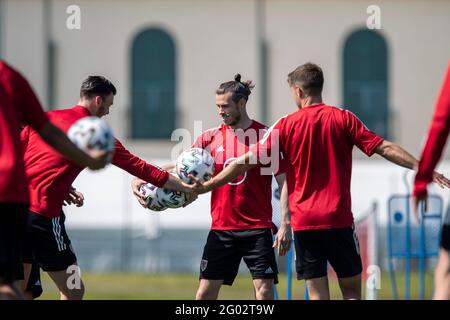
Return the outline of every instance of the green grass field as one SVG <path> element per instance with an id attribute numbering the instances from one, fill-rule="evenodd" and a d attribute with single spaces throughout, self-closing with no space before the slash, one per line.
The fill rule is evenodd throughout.
<path id="1" fill-rule="evenodd" d="M 86 288 L 85 299 L 104 300 L 153 299 L 164 300 L 185 299 L 190 300 L 194 299 L 198 284 L 198 274 L 156 274 L 134 273 L 104 273 L 100 274 L 90 273 L 83 273 L 83 277 Z M 223 286 L 218 299 L 226 300 L 235 299 L 235 300 L 254 299 L 252 283 L 250 275 L 246 273 L 240 273 L 232 286 Z M 58 299 L 58 291 L 48 276 L 43 273 L 42 278 L 44 293 L 39 299 Z M 392 292 L 388 273 L 383 273 L 381 279 L 381 288 L 379 294 L 379 299 L 392 299 Z M 304 281 L 297 281 L 294 277 L 292 285 L 294 299 L 304 299 Z M 411 281 L 411 299 L 419 299 L 419 279 L 418 274 L 412 274 Z M 281 300 L 286 298 L 286 275 L 281 273 L 278 290 Z M 336 279 L 331 279 L 330 284 L 332 299 L 341 299 L 340 293 Z M 426 274 L 426 297 L 430 298 L 432 290 L 432 280 L 433 274 Z M 397 281 L 401 295 L 403 290 L 404 280 L 401 276 Z"/>

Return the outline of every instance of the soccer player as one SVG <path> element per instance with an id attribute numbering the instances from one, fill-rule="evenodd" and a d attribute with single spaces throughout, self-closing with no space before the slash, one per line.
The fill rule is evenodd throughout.
<path id="1" fill-rule="evenodd" d="M 46 146 L 33 128 L 27 127 L 20 133 L 24 150 L 24 159 L 26 172 L 29 182 L 29 190 L 31 195 L 25 252 L 28 253 L 24 256 L 25 284 L 27 281 L 33 256 L 41 268 L 48 273 L 59 289 L 61 299 L 82 299 L 84 291 L 84 285 L 79 277 L 79 286 L 70 289 L 67 284 L 70 277 L 80 276 L 77 272 L 77 259 L 64 226 L 65 216 L 62 210 L 63 203 L 69 192 L 73 182 L 85 166 L 74 165 Z M 80 99 L 77 105 L 69 109 L 51 111 L 46 114 L 55 125 L 66 133 L 71 125 L 79 119 L 88 116 L 102 117 L 108 114 L 116 93 L 116 89 L 110 81 L 100 76 L 90 76 L 81 84 Z M 144 180 L 165 188 L 186 191 L 186 185 L 179 179 L 172 176 L 166 171 L 145 162 L 132 154 L 116 139 L 114 156 L 112 160 L 112 164 Z"/>
<path id="2" fill-rule="evenodd" d="M 440 158 L 448 137 L 450 129 L 450 63 L 447 71 L 434 114 L 429 131 L 427 141 L 423 151 L 415 179 L 414 190 L 414 208 L 417 207 L 418 202 L 423 201 L 426 203 L 427 195 L 427 185 L 433 178 L 433 171 L 437 164 Z M 441 236 L 440 249 L 438 261 L 435 271 L 435 289 L 433 298 L 437 300 L 450 300 L 450 204 L 449 209 L 446 214 L 441 232 Z"/>
<path id="3" fill-rule="evenodd" d="M 43 140 L 73 162 L 81 166 L 88 166 L 92 169 L 100 169 L 106 165 L 106 158 L 101 156 L 94 159 L 77 148 L 66 136 L 63 132 L 50 123 L 31 87 L 24 77 L 5 62 L 0 59 L 0 220 L 0 299 L 23 298 L 19 288 L 14 285 L 15 280 L 23 277 L 22 258 L 22 248 L 26 222 L 29 197 L 20 142 L 20 132 L 22 124 L 28 124 L 38 133 Z"/>
<path id="4" fill-rule="evenodd" d="M 352 163 L 352 149 L 354 144 L 368 156 L 377 153 L 393 163 L 412 169 L 418 163 L 416 159 L 399 146 L 380 137 L 366 128 L 360 120 L 349 111 L 327 105 L 322 101 L 323 75 L 321 68 L 309 62 L 297 68 L 288 75 L 288 82 L 292 92 L 292 96 L 299 110 L 281 118 L 271 127 L 265 137 L 246 154 L 232 163 L 223 171 L 212 179 L 202 184 L 198 179 L 192 187 L 198 193 L 203 193 L 222 185 L 256 166 L 257 163 L 276 162 L 277 153 L 268 153 L 274 149 L 279 149 L 290 163 L 286 176 L 297 260 L 297 279 L 305 279 L 311 299 L 330 299 L 327 274 L 327 261 L 336 271 L 344 299 L 361 299 L 361 278 L 362 266 L 351 207 L 350 186 Z M 434 172 L 433 180 L 442 185 L 449 186 L 450 181 L 440 174 Z"/>
<path id="5" fill-rule="evenodd" d="M 211 198 L 211 208 L 212 224 L 203 253 L 200 265 L 200 282 L 196 297 L 199 301 L 217 299 L 221 285 L 232 285 L 237 274 L 241 260 L 244 260 L 252 275 L 256 299 L 261 300 L 273 299 L 274 286 L 278 281 L 278 270 L 273 246 L 278 247 L 280 255 L 284 255 L 290 246 L 291 238 L 290 218 L 287 205 L 283 207 L 280 227 L 274 244 L 272 234 L 272 175 L 261 175 L 259 168 L 254 168 L 231 182 L 213 191 Z M 217 90 L 215 97 L 218 113 L 223 122 L 221 126 L 207 130 L 198 137 L 192 147 L 205 149 L 210 152 L 215 161 L 215 173 L 219 172 L 232 160 L 248 151 L 250 146 L 257 143 L 267 131 L 267 127 L 249 117 L 246 108 L 247 102 L 252 88 L 251 81 L 241 82 L 241 76 L 237 74 L 234 81 L 222 83 Z M 281 191 L 284 184 L 284 174 L 280 174 L 275 177 Z M 134 180 L 133 185 L 134 194 L 139 194 L 139 187 L 144 181 Z"/>

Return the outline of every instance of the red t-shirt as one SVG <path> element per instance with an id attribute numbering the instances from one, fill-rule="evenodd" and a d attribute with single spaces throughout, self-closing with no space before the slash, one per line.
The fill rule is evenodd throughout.
<path id="1" fill-rule="evenodd" d="M 441 89 L 428 135 L 427 141 L 423 151 L 419 165 L 419 169 L 415 178 L 414 191 L 415 196 L 426 194 L 426 189 L 428 184 L 432 179 L 433 172 L 441 156 L 450 131 L 450 64 L 449 64 L 442 88 Z"/>
<path id="2" fill-rule="evenodd" d="M 37 130 L 47 123 L 48 119 L 32 89 L 23 76 L 9 66 L 4 62 L 0 60 L 0 202 L 29 203 L 29 196 L 20 141 L 20 132 L 22 124 L 27 124 Z"/>
<path id="3" fill-rule="evenodd" d="M 355 145 L 370 157 L 383 139 L 367 129 L 359 119 L 349 111 L 323 104 L 319 104 L 301 109 L 278 120 L 269 130 L 265 137 L 255 146 L 251 150 L 262 160 L 267 161 L 265 154 L 269 149 L 279 148 L 291 165 L 286 174 L 289 198 L 289 205 L 293 230 L 325 229 L 350 227 L 353 223 L 353 216 L 351 210 L 350 184 L 352 165 L 352 149 Z"/>
<path id="4" fill-rule="evenodd" d="M 69 191 L 71 185 L 78 175 L 84 168 L 79 167 L 68 160 L 48 146 L 38 135 L 35 131 L 27 126 L 22 132 L 21 137 L 24 149 L 24 157 L 26 172 L 29 182 L 29 187 L 31 198 L 30 211 L 49 217 L 56 217 L 60 215 L 63 202 Z M 133 155 L 116 139 L 115 142 L 115 151 L 112 163 L 133 175 L 160 187 L 165 184 L 169 176 L 168 172 L 149 164 L 137 157 Z M 72 124 L 79 119 L 90 115 L 89 111 L 85 108 L 81 106 L 76 106 L 70 109 L 52 111 L 47 113 L 52 123 L 66 133 Z"/>
<path id="5" fill-rule="evenodd" d="M 212 230 L 238 230 L 264 228 L 272 228 L 272 188 L 272 173 L 261 174 L 261 167 L 255 167 L 234 181 L 213 190 L 211 196 L 211 202 Z M 210 152 L 215 161 L 215 175 L 222 171 L 232 160 L 248 152 L 250 146 L 255 144 L 263 137 L 267 130 L 266 126 L 253 120 L 249 128 L 244 130 L 240 129 L 235 130 L 224 124 L 219 127 L 205 131 L 197 139 L 192 147 L 202 148 Z"/>

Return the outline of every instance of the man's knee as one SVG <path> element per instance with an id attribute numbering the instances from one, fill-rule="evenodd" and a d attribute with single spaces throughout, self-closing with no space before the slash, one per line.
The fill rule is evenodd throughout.
<path id="1" fill-rule="evenodd" d="M 68 286 L 63 290 L 61 292 L 61 296 L 66 299 L 69 300 L 82 300 L 84 296 L 85 291 L 85 287 L 83 282 L 81 280 L 79 286 Z"/>
<path id="2" fill-rule="evenodd" d="M 268 280 L 255 282 L 255 295 L 257 300 L 273 300 L 274 298 L 274 293 L 273 280 L 272 279 Z"/>

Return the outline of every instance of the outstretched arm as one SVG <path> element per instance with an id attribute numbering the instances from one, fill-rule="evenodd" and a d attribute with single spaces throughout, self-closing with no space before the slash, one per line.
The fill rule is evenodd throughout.
<path id="1" fill-rule="evenodd" d="M 212 179 L 203 183 L 202 183 L 196 178 L 192 176 L 191 177 L 195 182 L 192 188 L 195 193 L 200 194 L 208 192 L 214 189 L 234 180 L 245 172 L 249 170 L 258 165 L 256 156 L 250 151 L 242 156 L 232 161 L 228 166 Z"/>
<path id="2" fill-rule="evenodd" d="M 106 158 L 107 154 L 103 152 L 99 152 L 96 154 L 92 154 L 93 156 L 87 154 L 78 148 L 69 139 L 62 131 L 51 123 L 47 122 L 46 124 L 41 127 L 38 131 L 43 140 L 64 156 L 76 164 L 81 167 L 88 167 L 92 170 L 96 170 L 101 169 L 105 167 L 107 163 Z"/>
<path id="3" fill-rule="evenodd" d="M 414 170 L 418 167 L 419 161 L 410 154 L 400 146 L 390 141 L 385 140 L 376 147 L 375 152 L 379 154 L 386 159 L 400 166 L 410 169 Z M 433 181 L 438 184 L 441 188 L 450 187 L 450 181 L 444 175 L 434 171 L 433 174 Z"/>
<path id="4" fill-rule="evenodd" d="M 375 149 L 375 153 L 377 153 L 389 161 L 394 163 L 398 165 L 412 170 L 418 166 L 418 160 L 414 158 L 411 154 L 398 145 L 394 143 L 387 140 L 383 140 Z"/>
<path id="5" fill-rule="evenodd" d="M 385 140 L 376 147 L 375 152 L 379 154 L 386 159 L 396 164 L 409 169 L 413 169 L 413 170 L 418 168 L 419 161 L 410 154 L 405 150 L 398 145 L 389 141 Z M 450 181 L 442 174 L 435 171 L 433 173 L 433 181 L 438 184 L 442 188 L 446 187 L 449 188 L 450 186 Z M 417 212 L 416 210 L 419 200 L 426 200 L 422 199 L 414 198 L 414 202 L 413 205 L 417 220 L 418 220 Z M 425 204 L 425 211 L 426 209 L 426 202 Z"/>

